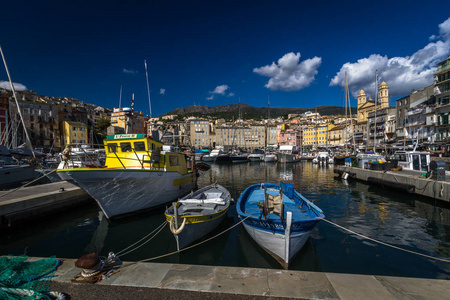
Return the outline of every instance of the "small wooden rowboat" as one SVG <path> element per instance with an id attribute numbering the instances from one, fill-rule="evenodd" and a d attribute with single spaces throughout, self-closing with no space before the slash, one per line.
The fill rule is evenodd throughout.
<path id="1" fill-rule="evenodd" d="M 269 183 L 263 183 L 249 186 L 242 194 L 239 199 L 236 206 L 237 212 L 248 234 L 265 250 L 270 254 L 286 269 L 288 269 L 289 263 L 292 259 L 300 250 L 308 239 L 315 226 L 324 216 L 322 210 L 304 197 L 294 189 L 294 184 L 281 182 L 280 185 Z"/>
<path id="2" fill-rule="evenodd" d="M 173 203 L 172 206 L 168 207 L 165 212 L 166 220 L 170 225 L 170 229 L 176 239 L 177 245 L 177 249 L 179 250 L 206 235 L 216 228 L 226 216 L 230 203 L 232 200 L 229 191 L 222 186 L 215 183 L 190 194 Z"/>

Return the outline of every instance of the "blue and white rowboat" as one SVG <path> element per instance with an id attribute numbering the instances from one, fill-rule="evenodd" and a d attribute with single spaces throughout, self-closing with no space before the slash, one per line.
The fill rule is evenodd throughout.
<path id="1" fill-rule="evenodd" d="M 325 217 L 321 209 L 294 190 L 294 184 L 281 182 L 280 185 L 269 183 L 263 183 L 249 186 L 242 194 L 239 199 L 236 206 L 237 212 L 248 234 L 266 251 L 270 254 L 287 270 L 292 259 L 300 250 L 306 242 L 315 226 L 319 221 Z"/>

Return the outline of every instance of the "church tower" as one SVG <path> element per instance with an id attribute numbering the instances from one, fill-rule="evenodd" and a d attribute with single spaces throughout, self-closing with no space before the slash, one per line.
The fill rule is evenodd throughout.
<path id="1" fill-rule="evenodd" d="M 382 82 L 379 87 L 379 93 L 378 97 L 380 102 L 381 102 L 381 108 L 385 108 L 389 107 L 389 89 L 386 83 L 387 82 Z"/>
<path id="2" fill-rule="evenodd" d="M 365 90 L 360 90 L 359 94 L 357 100 L 358 98 L 358 108 L 363 105 L 366 101 L 367 97 L 364 91 Z"/>

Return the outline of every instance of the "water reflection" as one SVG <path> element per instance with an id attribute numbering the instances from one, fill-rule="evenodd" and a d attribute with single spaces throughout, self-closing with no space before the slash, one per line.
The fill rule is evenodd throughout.
<path id="1" fill-rule="evenodd" d="M 290 164 L 260 163 L 229 165 L 212 165 L 211 170 L 197 182 L 200 188 L 216 181 L 228 189 L 235 201 L 248 185 L 264 182 L 277 183 L 281 180 L 293 180 L 297 190 L 323 210 L 327 219 L 346 228 L 386 243 L 428 255 L 450 259 L 450 206 L 420 197 L 389 191 L 360 182 L 335 179 L 333 167 L 315 165 L 309 162 Z M 98 251 L 102 256 L 111 251 L 118 252 L 137 241 L 164 222 L 163 208 L 114 222 L 108 221 L 94 203 L 53 218 L 26 227 L 4 232 L 0 235 L 0 250 L 2 254 L 27 254 L 33 256 L 51 256 L 75 258 L 89 252 Z M 290 265 L 291 269 L 300 270 L 434 278 L 450 279 L 450 268 L 448 263 L 440 262 L 392 249 L 358 237 L 322 221 L 316 226 L 309 241 Z M 280 268 L 276 261 L 264 251 L 250 238 L 242 227 L 238 226 L 217 238 L 185 252 L 158 259 L 157 262 L 271 268 Z M 123 260 L 134 261 L 159 256 L 176 250 L 175 240 L 166 226 L 159 235 L 135 251 L 123 256 Z M 205 239 L 220 233 L 239 221 L 234 206 L 231 206 L 225 221 Z"/>

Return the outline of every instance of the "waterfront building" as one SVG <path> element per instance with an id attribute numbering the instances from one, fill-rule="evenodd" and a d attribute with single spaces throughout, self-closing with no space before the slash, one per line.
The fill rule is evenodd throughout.
<path id="1" fill-rule="evenodd" d="M 434 92 L 434 85 L 429 86 L 417 91 L 413 91 L 410 95 L 410 103 L 409 108 L 407 114 L 407 124 L 409 136 L 411 140 L 410 143 L 413 144 L 417 142 L 430 142 L 434 140 L 435 134 L 435 127 L 431 121 L 427 127 L 427 118 L 434 121 L 434 116 L 430 114 L 431 110 L 426 108 L 431 108 L 428 103 L 429 99 L 433 96 Z"/>
<path id="2" fill-rule="evenodd" d="M 135 112 L 132 108 L 125 107 L 121 108 L 115 108 L 111 114 L 111 127 L 122 128 L 124 133 L 136 133 L 145 134 L 147 133 L 146 122 L 142 112 Z M 87 122 L 81 122 L 87 125 Z"/>
<path id="3" fill-rule="evenodd" d="M 215 138 L 216 137 L 212 138 L 212 125 L 209 120 L 197 119 L 192 119 L 189 121 L 190 135 L 190 139 L 191 145 L 197 148 L 208 147 L 214 147 Z"/>
<path id="4" fill-rule="evenodd" d="M 396 140 L 397 144 L 403 145 L 404 143 L 406 146 L 406 140 L 411 138 L 408 137 L 407 120 L 407 113 L 409 110 L 410 98 L 409 94 L 408 96 L 403 97 L 396 100 Z"/>
<path id="5" fill-rule="evenodd" d="M 347 133 L 349 127 L 344 125 L 339 125 L 332 128 L 328 131 L 328 140 L 329 146 L 334 148 L 338 147 L 342 147 L 347 144 L 346 143 L 346 138 L 350 135 L 348 131 Z"/>
<path id="6" fill-rule="evenodd" d="M 389 130 L 389 136 L 386 130 L 388 121 L 391 122 L 395 115 L 396 109 L 395 107 L 386 107 L 376 111 L 376 119 L 375 116 L 375 111 L 369 113 L 367 123 L 368 133 L 367 138 L 368 136 L 366 147 L 369 149 L 373 149 L 375 144 L 376 149 L 379 151 L 385 150 L 387 142 L 393 138 L 391 126 Z"/>
<path id="7" fill-rule="evenodd" d="M 74 121 L 61 121 L 60 126 L 62 145 L 63 149 L 67 144 L 88 144 L 88 134 L 87 125 L 83 123 Z"/>
<path id="8" fill-rule="evenodd" d="M 436 141 L 443 142 L 447 142 L 450 138 L 450 122 L 449 118 L 450 110 L 450 56 L 438 64 L 438 68 L 434 73 L 434 88 L 436 100 L 435 109 L 435 113 L 437 117 L 436 132 Z"/>
<path id="9" fill-rule="evenodd" d="M 286 130 L 281 130 L 278 137 L 278 145 L 280 146 L 287 145 L 294 146 L 298 148 L 300 147 L 300 143 L 301 139 L 299 130 L 291 129 L 284 129 Z"/>
<path id="10" fill-rule="evenodd" d="M 318 125 L 311 125 L 304 129 L 303 132 L 303 142 L 302 140 L 303 146 L 305 146 L 314 148 L 321 147 L 328 147 L 328 131 L 335 127 L 335 125 L 331 124 L 320 124 Z"/>

